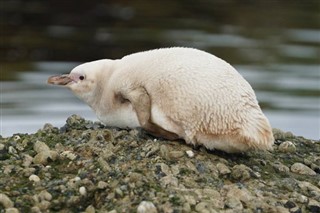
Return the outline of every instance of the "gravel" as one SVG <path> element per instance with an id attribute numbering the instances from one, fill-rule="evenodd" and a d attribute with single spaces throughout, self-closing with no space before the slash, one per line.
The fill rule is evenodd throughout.
<path id="1" fill-rule="evenodd" d="M 295 136 L 292 133 L 274 129 L 275 143 L 273 151 L 257 151 L 240 154 L 228 154 L 218 151 L 209 151 L 202 147 L 194 147 L 187 145 L 182 141 L 167 141 L 149 136 L 142 129 L 121 129 L 106 127 L 100 123 L 85 120 L 76 114 L 67 119 L 65 126 L 59 129 L 48 124 L 34 134 L 16 134 L 6 138 L 0 137 L 0 213 L 9 212 L 109 212 L 113 213 L 128 212 L 176 212 L 279 212 L 320 212 L 320 142 Z"/>

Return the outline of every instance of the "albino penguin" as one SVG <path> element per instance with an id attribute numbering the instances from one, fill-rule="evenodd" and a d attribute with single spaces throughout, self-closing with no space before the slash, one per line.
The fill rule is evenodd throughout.
<path id="1" fill-rule="evenodd" d="M 89 105 L 104 124 L 124 128 L 130 128 L 141 127 L 154 136 L 161 137 L 171 140 L 183 139 L 189 144 L 202 145 L 211 150 L 218 149 L 229 153 L 242 152 L 254 149 L 261 149 L 265 150 L 272 149 L 274 140 L 270 124 L 258 105 L 254 91 L 246 80 L 229 64 L 223 60 L 206 52 L 190 48 L 181 48 L 176 47 L 152 50 L 129 55 L 117 60 L 105 59 L 82 64 L 74 68 L 70 74 L 49 77 L 48 84 L 62 85 L 70 89 L 77 96 Z"/>

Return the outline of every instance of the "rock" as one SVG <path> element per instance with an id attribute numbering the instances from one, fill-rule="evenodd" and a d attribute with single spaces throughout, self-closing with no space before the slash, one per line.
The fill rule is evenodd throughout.
<path id="1" fill-rule="evenodd" d="M 82 186 L 79 188 L 79 192 L 82 196 L 86 196 L 87 192 L 86 188 L 83 186 Z"/>
<path id="2" fill-rule="evenodd" d="M 40 181 L 40 179 L 37 175 L 33 174 L 31 176 L 30 174 L 29 180 L 35 182 L 36 183 Z"/>
<path id="3" fill-rule="evenodd" d="M 237 211 L 242 210 L 243 208 L 243 206 L 241 202 L 238 198 L 234 197 L 227 197 L 226 201 L 225 202 L 225 206 L 232 209 L 232 210 Z"/>
<path id="4" fill-rule="evenodd" d="M 95 213 L 96 212 L 94 207 L 91 205 L 90 205 L 86 208 L 85 213 Z"/>
<path id="5" fill-rule="evenodd" d="M 69 150 L 65 151 L 63 151 L 60 155 L 60 156 L 68 158 L 69 160 L 73 160 L 76 159 L 77 155 L 73 153 Z"/>
<path id="6" fill-rule="evenodd" d="M 45 165 L 49 162 L 47 161 L 50 160 L 55 161 L 57 158 L 58 157 L 58 153 L 54 151 L 50 151 L 49 147 L 44 143 L 40 141 L 37 141 L 34 145 L 34 149 L 38 154 L 33 158 L 33 162 L 36 164 L 40 164 Z"/>
<path id="7" fill-rule="evenodd" d="M 315 213 L 319 213 L 320 211 L 320 203 L 318 201 L 311 199 L 310 200 L 307 207 L 310 212 Z"/>
<path id="8" fill-rule="evenodd" d="M 6 194 L 0 193 L 0 204 L 2 204 L 2 205 L 5 209 L 14 207 L 14 205 L 12 201 L 10 199 Z"/>
<path id="9" fill-rule="evenodd" d="M 214 208 L 213 208 L 209 202 L 204 202 L 204 201 L 199 203 L 195 206 L 195 210 L 200 213 L 208 213 L 215 212 Z"/>
<path id="10" fill-rule="evenodd" d="M 182 151 L 170 151 L 169 154 L 170 158 L 173 159 L 180 158 L 184 156 L 184 152 Z"/>
<path id="11" fill-rule="evenodd" d="M 217 163 L 216 167 L 217 167 L 219 174 L 223 175 L 231 173 L 231 171 L 228 166 L 227 166 L 223 163 Z"/>
<path id="12" fill-rule="evenodd" d="M 276 162 L 272 164 L 273 167 L 276 171 L 285 173 L 289 173 L 290 171 L 289 167 L 286 166 L 280 162 Z"/>
<path id="13" fill-rule="evenodd" d="M 142 201 L 139 205 L 137 209 L 137 213 L 156 213 L 158 212 L 155 206 L 152 202 L 148 201 Z"/>
<path id="14" fill-rule="evenodd" d="M 248 167 L 242 164 L 238 165 L 235 165 L 232 169 L 231 176 L 236 180 L 245 181 L 250 179 L 251 177 L 252 170 Z"/>
<path id="15" fill-rule="evenodd" d="M 19 210 L 16 208 L 7 208 L 5 212 L 8 213 L 19 213 Z"/>
<path id="16" fill-rule="evenodd" d="M 286 141 L 282 143 L 281 143 L 278 148 L 280 152 L 289 153 L 294 153 L 296 150 L 296 146 L 290 141 Z"/>
<path id="17" fill-rule="evenodd" d="M 189 157 L 191 158 L 194 157 L 194 152 L 191 150 L 187 150 L 186 153 L 188 156 Z"/>
<path id="18" fill-rule="evenodd" d="M 44 190 L 40 192 L 38 196 L 40 200 L 44 200 L 51 201 L 52 200 L 52 196 L 48 191 Z"/>
<path id="19" fill-rule="evenodd" d="M 29 167 L 31 164 L 33 160 L 33 157 L 29 156 L 31 155 L 25 154 L 23 156 L 23 164 L 21 164 L 25 167 Z"/>
<path id="20" fill-rule="evenodd" d="M 103 189 L 107 188 L 108 184 L 107 183 L 103 181 L 99 181 L 98 183 L 98 187 L 97 185 L 98 189 Z"/>
<path id="21" fill-rule="evenodd" d="M 173 187 L 177 187 L 178 185 L 178 179 L 172 175 L 168 175 L 160 179 L 160 182 L 163 187 L 167 187 L 168 186 Z"/>
<path id="22" fill-rule="evenodd" d="M 291 167 L 291 171 L 298 174 L 307 175 L 316 175 L 316 172 L 312 170 L 312 169 L 305 165 L 301 163 L 294 163 Z"/>

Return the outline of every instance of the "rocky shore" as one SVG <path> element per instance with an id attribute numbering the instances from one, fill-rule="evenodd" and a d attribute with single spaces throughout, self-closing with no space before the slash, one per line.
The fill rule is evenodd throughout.
<path id="1" fill-rule="evenodd" d="M 67 119 L 66 125 L 59 129 L 48 124 L 34 134 L 16 134 L 6 138 L 0 137 L 0 213 L 29 212 L 84 212 L 88 213 L 101 212 L 119 213 L 124 212 L 152 213 L 159 212 L 173 213 L 184 212 L 256 212 L 292 212 L 297 213 L 320 212 L 320 142 L 295 136 L 291 133 L 274 129 L 275 143 L 273 152 L 256 151 L 243 154 L 228 154 L 217 151 L 209 151 L 201 147 L 192 147 L 181 141 L 169 141 L 153 138 L 141 130 L 123 130 L 105 127 L 101 124 L 85 120 L 79 116 L 73 115 Z"/>

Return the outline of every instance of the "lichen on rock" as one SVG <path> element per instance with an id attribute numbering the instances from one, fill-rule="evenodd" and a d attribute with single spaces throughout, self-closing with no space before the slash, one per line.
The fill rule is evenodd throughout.
<path id="1" fill-rule="evenodd" d="M 16 134 L 10 137 L 0 139 L 0 213 L 7 211 L 34 212 L 46 211 L 52 212 L 217 212 L 315 212 L 319 210 L 320 196 L 320 157 L 320 142 L 295 136 L 291 133 L 274 130 L 275 140 L 274 151 L 257 151 L 240 154 L 229 154 L 218 151 L 210 151 L 201 147 L 195 148 L 179 141 L 169 141 L 151 137 L 140 129 L 129 130 L 107 127 L 97 122 L 88 121 L 76 115 L 67 118 L 66 124 L 60 129 L 48 124 L 34 134 Z"/>

